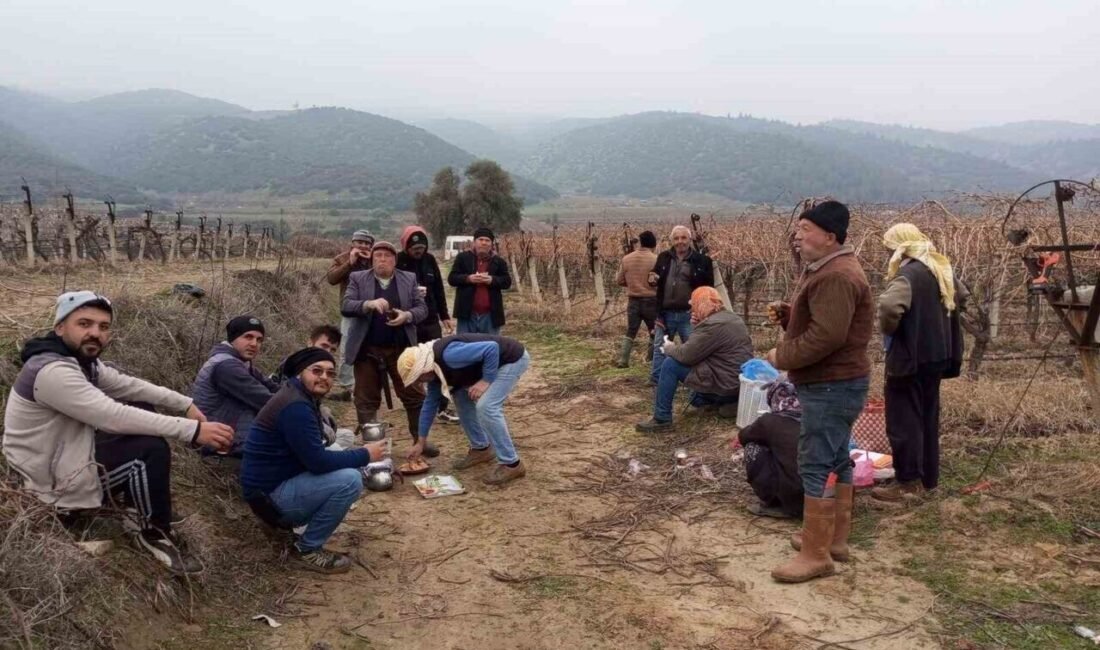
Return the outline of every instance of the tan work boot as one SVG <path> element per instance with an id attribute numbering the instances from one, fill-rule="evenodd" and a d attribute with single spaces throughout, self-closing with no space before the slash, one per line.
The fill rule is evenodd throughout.
<path id="1" fill-rule="evenodd" d="M 786 583 L 801 583 L 817 577 L 832 575 L 835 570 L 829 551 L 833 536 L 836 510 L 836 498 L 817 498 L 806 496 L 804 500 L 804 517 L 801 549 L 795 558 L 774 569 L 771 574 L 776 581 Z"/>
<path id="2" fill-rule="evenodd" d="M 904 482 L 896 482 L 886 486 L 872 488 L 871 494 L 872 498 L 878 501 L 889 503 L 909 502 L 918 500 L 926 492 L 920 480 L 915 480 Z"/>
<path id="3" fill-rule="evenodd" d="M 482 479 L 485 484 L 490 485 L 501 485 L 516 479 L 523 478 L 526 474 L 526 468 L 522 461 L 521 461 L 514 467 L 502 464 L 497 464 L 489 474 Z"/>
<path id="4" fill-rule="evenodd" d="M 469 448 L 465 456 L 456 460 L 452 464 L 452 469 L 457 470 L 464 470 L 475 466 L 481 464 L 489 462 L 495 459 L 495 453 L 491 447 L 480 449 Z"/>
<path id="5" fill-rule="evenodd" d="M 836 491 L 835 495 L 836 503 L 833 538 L 830 547 L 830 555 L 835 562 L 848 562 L 850 555 L 848 545 L 848 538 L 850 533 L 854 498 L 854 488 L 852 484 L 836 484 Z M 796 550 L 801 550 L 802 538 L 801 532 L 797 532 L 791 535 L 791 546 Z"/>

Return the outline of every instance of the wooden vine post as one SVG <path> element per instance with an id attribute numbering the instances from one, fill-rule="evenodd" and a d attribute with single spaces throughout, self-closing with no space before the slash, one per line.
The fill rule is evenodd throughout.
<path id="1" fill-rule="evenodd" d="M 137 264 L 143 264 L 144 262 L 145 252 L 147 240 L 147 231 L 151 226 L 152 210 L 148 208 L 144 211 L 143 223 L 142 228 L 139 230 Z"/>
<path id="2" fill-rule="evenodd" d="M 207 215 L 201 215 L 199 218 L 199 229 L 197 235 L 192 257 L 196 260 L 199 259 L 202 251 L 204 239 L 205 227 L 207 219 Z"/>
<path id="3" fill-rule="evenodd" d="M 79 259 L 77 247 L 74 198 L 71 190 L 67 190 L 63 197 L 66 201 L 65 222 L 66 233 L 69 246 L 69 257 L 71 262 L 75 264 Z"/>
<path id="4" fill-rule="evenodd" d="M 553 259 L 557 268 L 559 284 L 559 288 L 563 301 L 565 314 L 571 313 L 571 302 L 567 280 L 563 256 L 559 248 L 558 236 L 557 235 L 558 227 L 555 223 L 553 227 Z"/>
<path id="5" fill-rule="evenodd" d="M 31 267 L 35 266 L 35 217 L 33 207 L 31 192 L 28 183 L 24 180 L 21 188 L 25 195 L 24 204 L 25 211 L 24 220 L 24 228 L 26 244 L 26 264 Z"/>
<path id="6" fill-rule="evenodd" d="M 588 228 L 587 245 L 589 260 L 589 268 L 594 280 L 597 303 L 601 306 L 601 309 L 606 309 L 607 301 L 607 296 L 604 281 L 603 262 L 598 252 L 598 236 L 594 231 L 595 224 L 592 222 L 588 222 Z"/>
<path id="7" fill-rule="evenodd" d="M 108 221 L 107 230 L 109 250 L 109 263 L 112 267 L 117 265 L 117 243 L 116 224 L 117 216 L 115 208 L 116 204 L 113 200 L 109 199 L 105 202 L 108 213 Z"/>

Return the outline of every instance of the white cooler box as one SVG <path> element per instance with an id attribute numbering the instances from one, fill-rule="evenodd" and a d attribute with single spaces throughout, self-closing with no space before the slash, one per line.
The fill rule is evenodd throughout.
<path id="1" fill-rule="evenodd" d="M 770 382 L 761 380 L 749 380 L 743 375 L 739 375 L 740 383 L 736 426 L 743 429 L 752 423 L 762 414 L 770 411 L 766 398 L 766 391 L 764 387 Z"/>

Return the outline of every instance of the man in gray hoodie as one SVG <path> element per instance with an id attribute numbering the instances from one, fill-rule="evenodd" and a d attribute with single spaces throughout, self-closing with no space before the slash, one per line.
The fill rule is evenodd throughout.
<path id="1" fill-rule="evenodd" d="M 169 438 L 220 450 L 228 448 L 233 435 L 230 427 L 209 421 L 189 397 L 121 373 L 98 360 L 110 340 L 113 311 L 109 300 L 90 291 L 75 291 L 58 296 L 53 331 L 45 336 L 29 340 L 22 349 L 23 366 L 8 397 L 4 421 L 3 451 L 6 462 L 21 478 L 23 488 L 64 513 L 101 507 L 105 501 L 119 497 L 136 512 L 140 529 L 135 542 L 175 573 L 192 573 L 203 568 L 172 533 Z M 127 405 L 122 402 L 141 402 L 185 416 L 171 417 Z"/>
<path id="2" fill-rule="evenodd" d="M 227 339 L 215 345 L 204 365 L 200 368 L 192 387 L 192 396 L 196 404 L 213 421 L 225 423 L 234 429 L 234 440 L 230 455 L 239 456 L 253 419 L 279 387 L 253 366 L 253 361 L 261 352 L 265 335 L 264 324 L 255 316 L 243 315 L 231 319 L 226 327 Z"/>

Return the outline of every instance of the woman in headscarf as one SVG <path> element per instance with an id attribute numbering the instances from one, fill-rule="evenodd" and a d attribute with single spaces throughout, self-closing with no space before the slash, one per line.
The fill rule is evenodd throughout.
<path id="1" fill-rule="evenodd" d="M 740 384 L 739 377 L 741 365 L 753 357 L 752 342 L 746 326 L 740 317 L 726 309 L 718 293 L 713 287 L 706 286 L 695 288 L 690 297 L 690 319 L 694 329 L 689 339 L 681 344 L 673 344 L 666 335 L 662 345 L 663 361 L 659 372 L 652 418 L 635 426 L 640 433 L 651 433 L 671 429 L 673 402 L 678 385 L 682 383 L 692 390 L 691 405 L 701 408 L 719 409 L 720 413 L 735 416 Z"/>
<path id="2" fill-rule="evenodd" d="M 397 370 L 404 385 L 426 384 L 426 395 L 419 422 L 419 438 L 408 454 L 410 461 L 419 460 L 423 453 L 440 400 L 445 395 L 454 401 L 461 426 L 470 444 L 467 454 L 452 465 L 452 469 L 463 470 L 494 460 L 498 463 L 483 480 L 488 485 L 500 485 L 525 476 L 526 470 L 515 449 L 503 411 L 503 404 L 529 365 L 530 357 L 521 342 L 508 337 L 479 334 L 459 334 L 407 348 L 397 360 Z"/>
<path id="3" fill-rule="evenodd" d="M 892 253 L 886 276 L 888 284 L 878 302 L 878 318 L 886 348 L 886 378 L 885 389 L 887 434 L 891 444 L 896 483 L 872 490 L 872 496 L 878 501 L 895 502 L 919 498 L 925 491 L 935 489 L 939 479 L 939 396 L 941 379 L 959 376 L 963 353 L 959 314 L 968 292 L 956 279 L 949 259 L 936 251 L 934 244 L 913 224 L 901 223 L 893 226 L 884 234 L 884 244 Z"/>

